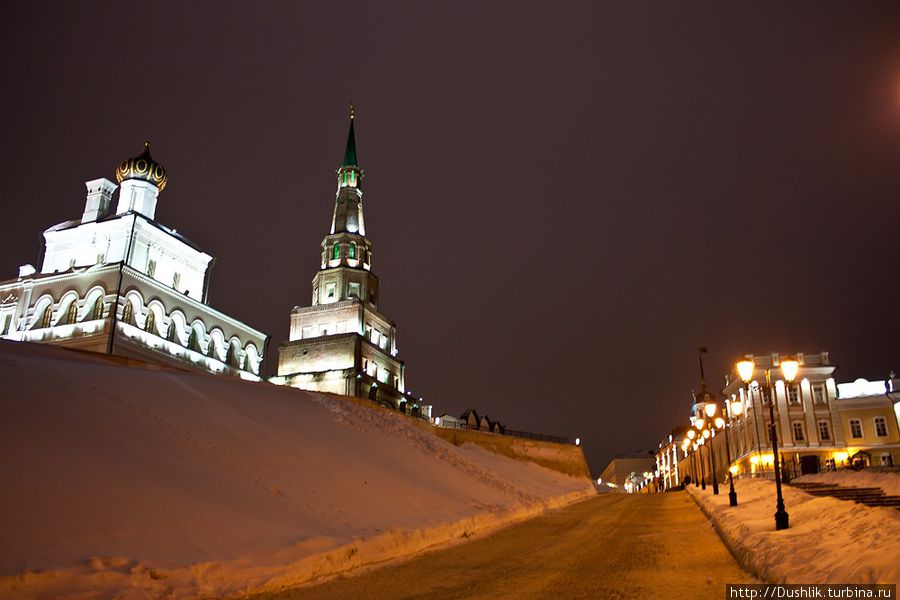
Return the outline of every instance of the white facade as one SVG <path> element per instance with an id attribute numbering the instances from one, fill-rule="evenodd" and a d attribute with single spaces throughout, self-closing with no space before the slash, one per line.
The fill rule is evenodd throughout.
<path id="1" fill-rule="evenodd" d="M 87 196 L 82 219 L 59 224 L 44 231 L 45 246 L 40 267 L 22 266 L 18 278 L 0 283 L 0 338 L 22 341 L 49 343 L 238 376 L 259 381 L 268 336 L 206 305 L 208 273 L 213 259 L 179 234 L 154 220 L 158 195 L 168 179 L 164 169 L 149 156 L 149 146 L 141 156 L 123 162 L 117 170 L 121 185 L 116 211 L 110 211 L 116 184 L 103 178 L 86 182 Z"/>

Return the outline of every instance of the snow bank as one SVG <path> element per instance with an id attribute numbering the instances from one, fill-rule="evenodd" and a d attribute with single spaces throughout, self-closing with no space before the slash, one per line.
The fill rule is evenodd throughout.
<path id="1" fill-rule="evenodd" d="M 893 584 L 900 580 L 900 511 L 890 508 L 875 508 L 827 497 L 815 497 L 788 486 L 782 486 L 786 509 L 790 516 L 790 529 L 777 532 L 774 527 L 775 500 L 776 494 L 774 482 L 763 480 L 741 480 L 735 482 L 739 505 L 733 508 L 728 505 L 727 486 L 720 486 L 720 496 L 714 496 L 709 486 L 705 492 L 691 485 L 687 489 L 711 520 L 728 546 L 744 568 L 767 582 L 805 584 L 878 583 Z"/>
<path id="2" fill-rule="evenodd" d="M 805 475 L 794 479 L 804 483 L 809 482 L 836 484 L 851 487 L 880 487 L 888 496 L 900 496 L 900 472 L 872 471 L 866 470 L 857 472 L 852 470 L 842 469 L 842 470 Z"/>
<path id="3" fill-rule="evenodd" d="M 0 343 L 0 381 L 4 381 L 0 409 L 0 461 L 5 480 L 0 502 L 0 597 L 189 598 L 272 590 L 412 553 L 535 514 L 593 494 L 592 482 L 467 446 L 456 448 L 396 413 L 332 396 L 193 373 L 144 370 L 113 365 L 100 358 L 50 347 L 4 342 Z"/>

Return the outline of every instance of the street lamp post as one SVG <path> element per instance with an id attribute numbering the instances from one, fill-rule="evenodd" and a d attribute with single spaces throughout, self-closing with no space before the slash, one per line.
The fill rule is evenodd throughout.
<path id="1" fill-rule="evenodd" d="M 700 473 L 700 481 L 701 489 L 705 491 L 706 487 L 706 470 L 701 450 L 702 446 L 704 442 L 702 437 L 699 437 L 697 441 L 694 445 L 695 452 L 697 455 L 697 460 L 699 465 Z"/>
<path id="2" fill-rule="evenodd" d="M 728 425 L 723 417 L 718 417 L 716 420 L 716 425 L 717 429 L 721 429 L 722 433 L 725 437 L 726 456 L 727 464 L 727 470 L 729 481 L 729 505 L 733 507 L 737 505 L 737 500 L 733 482 L 733 474 L 731 464 L 731 460 L 730 445 L 728 433 Z"/>
<path id="3" fill-rule="evenodd" d="M 690 453 L 691 459 L 691 468 L 695 487 L 700 485 L 697 466 L 695 458 L 696 449 L 696 445 L 695 441 L 696 433 L 693 429 L 688 429 L 687 434 L 688 442 L 686 446 L 692 450 Z"/>
<path id="4" fill-rule="evenodd" d="M 704 407 L 704 411 L 708 418 L 706 422 L 707 427 L 702 436 L 709 439 L 708 454 L 710 461 L 711 475 L 713 491 L 714 496 L 719 494 L 716 470 L 715 458 L 712 445 L 712 441 L 715 430 L 715 423 L 714 419 L 717 409 L 717 405 L 713 403 L 707 403 Z"/>
<path id="5" fill-rule="evenodd" d="M 772 395 L 770 368 L 764 369 L 765 377 L 765 385 L 764 390 L 769 401 L 770 433 L 773 452 L 773 462 L 777 497 L 775 518 L 776 530 L 781 530 L 789 528 L 789 516 L 785 509 L 781 485 L 781 471 L 778 450 L 778 445 L 774 406 L 775 400 Z M 786 384 L 790 385 L 795 380 L 800 363 L 790 355 L 781 359 L 781 368 Z M 756 364 L 750 359 L 744 359 L 735 364 L 738 372 L 745 384 L 749 385 Z"/>

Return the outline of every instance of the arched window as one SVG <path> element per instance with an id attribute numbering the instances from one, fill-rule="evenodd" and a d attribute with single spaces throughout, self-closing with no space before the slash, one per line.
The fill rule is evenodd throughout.
<path id="1" fill-rule="evenodd" d="M 74 298 L 68 305 L 65 314 L 61 320 L 59 324 L 71 324 L 76 322 L 77 314 L 77 302 Z"/>
<path id="2" fill-rule="evenodd" d="M 157 331 L 155 323 L 155 315 L 154 311 L 148 309 L 148 312 L 145 323 L 145 331 L 152 334 L 156 335 Z"/>
<path id="3" fill-rule="evenodd" d="M 177 326 L 174 320 L 171 320 L 167 330 L 166 339 L 171 342 L 178 342 L 176 335 L 176 328 Z"/>
<path id="4" fill-rule="evenodd" d="M 48 305 L 44 310 L 41 316 L 40 327 L 42 328 L 46 328 L 50 327 L 51 323 L 52 313 L 52 305 Z"/>
<path id="5" fill-rule="evenodd" d="M 226 364 L 236 368 L 240 368 L 239 351 L 234 344 L 229 344 L 225 360 Z"/>
<path id="6" fill-rule="evenodd" d="M 98 320 L 103 318 L 104 304 L 102 295 L 96 299 L 96 300 L 93 306 L 91 316 L 92 320 Z"/>
<path id="7" fill-rule="evenodd" d="M 202 353 L 199 336 L 196 329 L 192 327 L 188 342 L 188 348 L 191 350 Z"/>
<path id="8" fill-rule="evenodd" d="M 348 257 L 350 259 L 356 259 L 356 252 L 357 248 L 355 243 L 351 242 L 349 246 L 349 250 Z"/>
<path id="9" fill-rule="evenodd" d="M 126 301 L 123 311 L 122 321 L 127 324 L 134 325 L 134 312 L 133 305 L 130 301 Z"/>
<path id="10" fill-rule="evenodd" d="M 332 255 L 332 259 L 338 259 L 340 256 L 339 245 L 336 243 L 333 244 Z"/>

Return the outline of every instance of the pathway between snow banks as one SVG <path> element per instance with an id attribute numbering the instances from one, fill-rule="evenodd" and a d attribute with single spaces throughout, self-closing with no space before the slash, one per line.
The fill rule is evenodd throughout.
<path id="1" fill-rule="evenodd" d="M 887 508 L 874 508 L 826 497 L 815 497 L 787 486 L 782 486 L 786 509 L 790 516 L 790 529 L 775 532 L 774 524 L 775 502 L 775 484 L 764 480 L 741 480 L 735 482 L 739 506 L 733 508 L 728 505 L 727 485 L 720 486 L 720 495 L 714 496 L 709 485 L 705 491 L 690 485 L 687 489 L 711 520 L 725 542 L 743 567 L 763 580 L 774 583 L 818 584 L 873 583 L 891 584 L 900 582 L 900 511 Z"/>
<path id="2" fill-rule="evenodd" d="M 532 516 L 594 494 L 592 482 L 471 446 L 454 447 L 399 414 L 330 396 L 197 374 L 127 368 L 56 348 L 0 342 L 0 379 L 5 383 L 0 403 L 0 462 L 5 479 L 0 504 L 0 598 L 179 598 L 212 597 L 278 589 L 417 552 Z"/>

